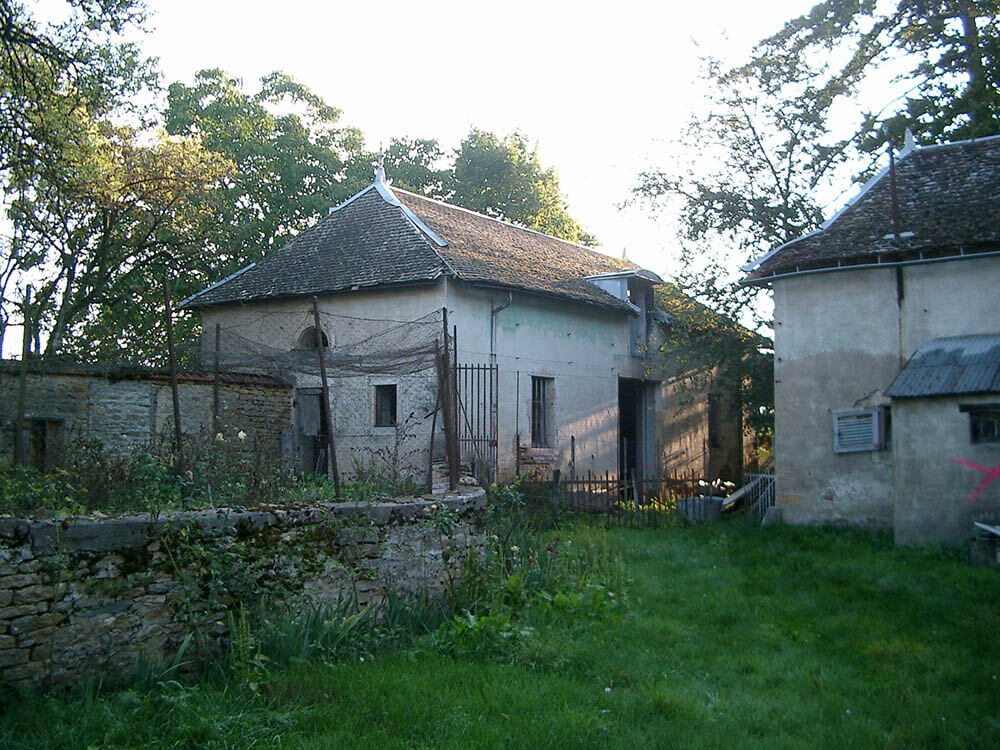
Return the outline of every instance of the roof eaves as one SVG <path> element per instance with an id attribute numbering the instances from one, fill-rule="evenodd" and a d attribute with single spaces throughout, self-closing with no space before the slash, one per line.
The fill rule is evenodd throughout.
<path id="1" fill-rule="evenodd" d="M 765 262 L 790 246 L 820 233 L 828 228 L 847 211 L 850 207 L 854 205 L 878 183 L 889 171 L 888 165 L 881 169 L 867 181 L 857 193 L 851 198 L 836 212 L 821 224 L 819 228 L 799 237 L 793 239 L 773 249 L 759 258 L 740 267 L 743 272 L 748 273 L 758 268 Z M 906 147 L 898 152 L 895 160 L 900 161 L 918 149 L 914 144 L 908 143 Z"/>
<path id="2" fill-rule="evenodd" d="M 620 299 L 596 288 L 607 298 L 607 302 L 596 297 L 587 297 L 570 293 L 536 288 L 522 285 L 482 279 L 465 280 L 458 278 L 471 286 L 483 288 L 499 289 L 505 291 L 515 291 L 537 297 L 552 298 L 632 315 L 637 315 L 640 309 L 631 303 Z"/>
<path id="3" fill-rule="evenodd" d="M 666 282 L 656 273 L 643 268 L 637 268 L 626 270 L 585 276 L 583 278 L 589 281 L 600 279 L 607 279 L 636 277 L 641 278 L 656 284 L 661 284 Z"/>
<path id="4" fill-rule="evenodd" d="M 193 294 L 181 301 L 178 305 L 178 309 L 185 308 L 193 301 L 199 297 L 211 291 L 236 278 L 257 265 L 253 262 L 238 270 L 224 278 Z"/>

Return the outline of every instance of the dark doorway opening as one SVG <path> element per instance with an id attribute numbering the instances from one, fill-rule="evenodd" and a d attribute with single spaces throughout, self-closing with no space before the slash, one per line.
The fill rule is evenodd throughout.
<path id="1" fill-rule="evenodd" d="M 639 418 L 642 401 L 642 381 L 634 379 L 619 378 L 618 398 L 619 406 L 619 463 L 620 477 L 624 479 L 633 476 L 636 472 L 639 461 L 640 422 Z"/>
<path id="2" fill-rule="evenodd" d="M 296 390 L 296 418 L 299 448 L 299 471 L 304 474 L 326 474 L 328 461 L 328 444 L 326 426 L 326 406 L 323 402 L 321 388 L 302 388 Z"/>

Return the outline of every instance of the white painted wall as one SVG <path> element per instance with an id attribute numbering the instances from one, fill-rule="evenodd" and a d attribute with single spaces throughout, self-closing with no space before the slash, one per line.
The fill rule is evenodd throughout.
<path id="1" fill-rule="evenodd" d="M 632 376 L 643 365 L 628 355 L 628 315 L 516 292 L 511 305 L 496 316 L 496 356 L 500 374 L 498 412 L 499 472 L 502 477 L 514 475 L 518 435 L 521 446 L 530 447 L 531 376 L 553 377 L 556 391 L 554 410 L 556 433 L 554 441 L 556 468 L 566 469 L 570 460 L 571 438 L 575 438 L 578 473 L 607 471 L 618 473 L 618 376 Z M 448 282 L 449 319 L 458 327 L 458 357 L 462 363 L 488 363 L 490 356 L 490 310 L 507 302 L 506 292 Z"/>
<path id="2" fill-rule="evenodd" d="M 530 448 L 531 376 L 553 378 L 555 436 L 552 451 L 538 451 L 552 468 L 569 469 L 571 445 L 575 440 L 577 474 L 618 472 L 618 377 L 645 378 L 648 361 L 629 353 L 629 314 L 535 295 L 513 293 L 511 306 L 496 315 L 495 352 L 499 367 L 498 428 L 499 477 L 513 477 L 517 462 L 517 444 Z M 333 295 L 320 299 L 320 310 L 338 317 L 323 317 L 324 331 L 335 347 L 363 339 L 388 324 L 369 319 L 411 321 L 447 306 L 450 326 L 457 327 L 458 361 L 463 364 L 490 363 L 491 310 L 508 302 L 508 292 L 444 280 L 436 285 Z M 337 453 L 341 471 L 349 475 L 352 463 L 393 447 L 398 431 L 374 427 L 374 385 L 398 383 L 398 421 L 413 413 L 403 450 L 414 472 L 423 477 L 426 468 L 436 385 L 434 370 L 406 376 L 377 375 L 331 379 Z M 213 308 L 203 311 L 203 349 L 206 363 L 211 363 L 216 322 L 222 326 L 225 347 L 245 345 L 250 350 L 260 344 L 283 352 L 294 348 L 303 331 L 314 324 L 309 298 Z M 645 461 L 650 473 L 666 469 L 687 469 L 704 463 L 704 417 L 702 405 L 675 414 L 673 384 L 666 378 L 655 382 L 652 410 L 657 428 L 648 419 L 644 430 L 649 446 Z M 319 377 L 300 374 L 295 377 L 296 387 L 319 387 Z M 436 426 L 435 452 L 443 456 L 443 435 L 440 417 Z M 670 462 L 665 465 L 657 443 L 670 446 Z"/>
<path id="3" fill-rule="evenodd" d="M 1000 258 L 970 258 L 901 268 L 903 297 L 897 302 L 897 281 L 895 268 L 847 270 L 775 280 L 775 412 L 776 501 L 790 523 L 840 522 L 887 527 L 893 523 L 894 502 L 900 491 L 921 491 L 920 485 L 904 477 L 897 477 L 892 450 L 845 454 L 833 453 L 832 412 L 837 409 L 890 403 L 883 393 L 915 350 L 933 337 L 1000 331 L 997 302 L 1000 285 Z M 894 439 L 904 427 L 893 424 Z"/>

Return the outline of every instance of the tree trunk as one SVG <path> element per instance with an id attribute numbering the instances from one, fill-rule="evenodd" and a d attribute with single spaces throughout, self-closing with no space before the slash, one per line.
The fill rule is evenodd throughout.
<path id="1" fill-rule="evenodd" d="M 973 137 L 992 133 L 992 119 L 988 102 L 989 92 L 983 62 L 983 56 L 978 27 L 976 23 L 976 10 L 969 0 L 957 0 L 953 6 L 962 23 L 964 48 L 969 79 L 968 84 L 963 95 L 970 120 Z"/>

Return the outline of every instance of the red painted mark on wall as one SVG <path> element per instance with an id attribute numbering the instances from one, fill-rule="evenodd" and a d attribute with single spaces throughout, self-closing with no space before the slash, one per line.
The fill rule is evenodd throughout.
<path id="1" fill-rule="evenodd" d="M 971 491 L 965 499 L 966 504 L 974 501 L 993 480 L 1000 478 L 1000 463 L 992 470 L 979 465 L 959 458 L 957 461 L 967 467 L 983 472 L 987 475 L 977 487 Z"/>

